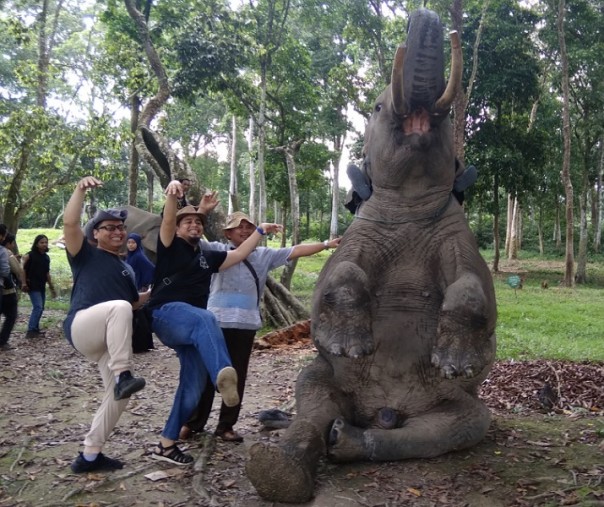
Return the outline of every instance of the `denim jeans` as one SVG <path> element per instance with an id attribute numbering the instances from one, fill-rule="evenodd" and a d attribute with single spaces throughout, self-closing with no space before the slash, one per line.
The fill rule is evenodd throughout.
<path id="1" fill-rule="evenodd" d="M 40 320 L 42 316 L 45 305 L 45 291 L 30 291 L 29 295 L 32 305 L 32 309 L 28 325 L 28 331 L 38 332 L 39 328 Z"/>
<path id="2" fill-rule="evenodd" d="M 210 311 L 180 302 L 172 302 L 163 305 L 153 311 L 152 330 L 165 345 L 175 350 L 180 363 L 180 374 L 179 383 L 169 417 L 162 433 L 163 437 L 172 440 L 177 440 L 181 428 L 187 421 L 195 409 L 205 388 L 207 375 L 215 385 L 219 370 L 231 365 L 230 359 L 222 332 L 214 316 Z"/>

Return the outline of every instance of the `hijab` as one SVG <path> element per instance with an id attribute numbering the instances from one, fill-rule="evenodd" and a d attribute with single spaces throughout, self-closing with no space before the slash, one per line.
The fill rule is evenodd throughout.
<path id="1" fill-rule="evenodd" d="M 142 243 L 142 239 L 140 235 L 135 233 L 131 233 L 126 237 L 135 241 L 138 247 L 133 251 L 128 250 L 127 254 L 126 261 L 133 269 L 135 273 L 135 283 L 138 290 L 139 290 L 152 284 L 155 269 L 155 265 L 147 258 L 143 250 Z"/>

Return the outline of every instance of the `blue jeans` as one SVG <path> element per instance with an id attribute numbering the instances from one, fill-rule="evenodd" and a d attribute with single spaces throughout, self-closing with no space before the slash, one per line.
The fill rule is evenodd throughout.
<path id="1" fill-rule="evenodd" d="M 195 409 L 205 388 L 207 375 L 215 385 L 219 370 L 231 365 L 230 359 L 222 332 L 214 316 L 210 311 L 180 302 L 171 302 L 163 305 L 153 311 L 152 330 L 165 345 L 176 351 L 180 364 L 180 374 L 179 383 L 169 417 L 162 433 L 163 438 L 177 440 L 181 428 L 187 421 Z"/>
<path id="2" fill-rule="evenodd" d="M 39 332 L 39 326 L 40 320 L 42 316 L 45 305 L 45 291 L 30 291 L 29 295 L 32 305 L 32 309 L 28 325 L 28 331 Z"/>

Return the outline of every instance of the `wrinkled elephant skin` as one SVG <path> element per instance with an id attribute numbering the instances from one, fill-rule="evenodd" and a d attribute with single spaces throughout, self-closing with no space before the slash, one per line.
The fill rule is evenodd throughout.
<path id="1" fill-rule="evenodd" d="M 373 190 L 322 271 L 313 296 L 312 335 L 319 355 L 301 371 L 296 383 L 296 416 L 277 445 L 253 444 L 245 471 L 261 497 L 274 501 L 300 503 L 312 498 L 318 461 L 325 456 L 336 462 L 367 460 L 384 461 L 432 457 L 477 444 L 485 435 L 490 423 L 490 412 L 476 394 L 495 358 L 496 305 L 492 277 L 479 252 L 460 205 L 451 195 L 455 176 L 455 156 L 448 111 L 460 83 L 443 81 L 442 59 L 419 52 L 416 46 L 428 41 L 432 52 L 442 30 L 437 15 L 423 9 L 412 14 L 406 48 L 396 54 L 392 83 L 377 99 L 366 131 L 364 155 Z M 451 75 L 460 80 L 461 59 L 453 50 Z M 423 82 L 431 83 L 429 94 L 417 89 Z M 403 84 L 406 75 L 415 79 L 411 87 Z M 428 61 L 434 61 L 436 69 L 425 69 Z M 409 59 L 421 53 L 422 62 Z M 452 40 L 452 47 L 459 47 L 459 40 Z"/>

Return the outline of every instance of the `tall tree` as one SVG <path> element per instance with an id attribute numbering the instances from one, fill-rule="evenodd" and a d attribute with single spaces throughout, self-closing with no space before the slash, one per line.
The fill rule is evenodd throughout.
<path id="1" fill-rule="evenodd" d="M 557 29 L 560 50 L 561 80 L 563 111 L 562 120 L 563 140 L 564 144 L 562 169 L 561 176 L 565 191 L 566 201 L 566 244 L 564 285 L 571 288 L 574 284 L 574 245 L 573 214 L 573 187 L 570 174 L 571 146 L 570 113 L 569 109 L 570 95 L 568 61 L 568 57 L 566 48 L 565 27 L 565 0 L 559 0 L 558 6 Z"/>

